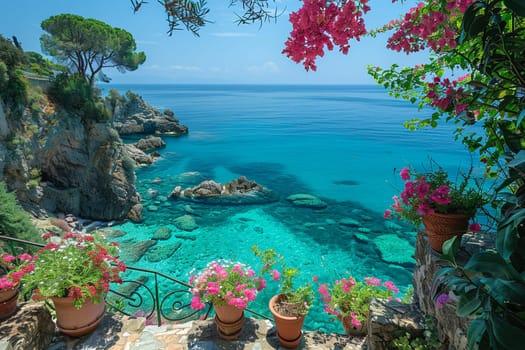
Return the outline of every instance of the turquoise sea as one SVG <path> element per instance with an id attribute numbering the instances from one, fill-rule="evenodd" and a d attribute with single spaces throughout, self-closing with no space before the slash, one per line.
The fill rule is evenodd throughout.
<path id="1" fill-rule="evenodd" d="M 423 117 L 432 111 L 418 111 L 415 105 L 389 97 L 383 89 L 373 86 L 212 85 L 110 85 L 123 93 L 129 89 L 142 96 L 146 102 L 162 110 L 169 107 L 181 122 L 189 127 L 189 135 L 184 137 L 164 137 L 168 147 L 160 151 L 162 158 L 150 167 L 137 170 L 137 182 L 144 204 L 144 221 L 139 224 L 125 223 L 116 227 L 126 233 L 117 239 L 125 249 L 127 243 L 150 239 L 161 226 L 171 231 L 171 239 L 157 242 L 176 252 L 172 256 L 159 262 L 148 261 L 147 256 L 130 265 L 157 270 L 187 281 L 191 270 L 203 268 L 212 259 L 232 259 L 260 267 L 249 249 L 253 244 L 263 249 L 272 247 L 285 256 L 288 266 L 301 268 L 300 282 L 309 282 L 314 275 L 323 283 L 351 275 L 359 279 L 370 276 L 393 281 L 404 291 L 412 282 L 415 229 L 400 222 L 383 220 L 383 213 L 403 185 L 397 174 L 401 168 L 410 165 L 417 167 L 428 166 L 430 157 L 452 173 L 471 164 L 470 156 L 461 144 L 454 141 L 452 134 L 453 126 L 411 132 L 403 128 L 402 122 L 413 117 Z M 195 203 L 165 199 L 175 186 L 191 187 L 206 179 L 227 182 L 242 175 L 257 182 L 277 194 L 277 200 L 270 203 L 246 205 Z M 317 302 L 306 318 L 305 329 L 318 329 L 329 332 L 342 332 L 339 324 L 323 313 L 321 304 Z M 327 209 L 317 210 L 293 206 L 285 197 L 299 193 L 313 194 L 327 203 Z M 181 231 L 174 226 L 173 219 L 189 213 L 195 218 L 198 228 L 192 232 Z M 267 315 L 267 301 L 276 290 L 275 286 L 264 291 L 250 307 Z"/>

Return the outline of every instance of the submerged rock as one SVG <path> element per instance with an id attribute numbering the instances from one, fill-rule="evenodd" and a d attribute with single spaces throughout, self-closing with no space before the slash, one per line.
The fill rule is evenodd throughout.
<path id="1" fill-rule="evenodd" d="M 374 241 L 379 251 L 382 260 L 388 263 L 395 263 L 401 265 L 414 265 L 415 261 L 412 255 L 407 255 L 407 252 L 414 252 L 414 247 L 407 241 L 398 237 L 397 235 L 391 234 L 386 235 L 381 235 L 376 237 Z"/>
<path id="2" fill-rule="evenodd" d="M 171 229 L 165 226 L 162 226 L 156 230 L 152 238 L 154 240 L 169 240 L 171 237 Z"/>
<path id="3" fill-rule="evenodd" d="M 158 245 L 150 249 L 145 255 L 145 259 L 150 262 L 157 262 L 165 260 L 171 257 L 181 246 L 181 242 L 175 242 L 177 243 L 172 243 L 164 245 Z"/>
<path id="4" fill-rule="evenodd" d="M 190 215 L 182 215 L 184 216 L 177 217 L 174 221 L 175 226 L 181 230 L 186 231 L 192 231 L 198 228 L 198 226 L 195 221 L 194 217 Z"/>
<path id="5" fill-rule="evenodd" d="M 294 194 L 287 197 L 286 200 L 291 202 L 295 206 L 308 208 L 313 209 L 323 209 L 327 207 L 327 204 L 319 198 L 309 194 Z"/>
<path id="6" fill-rule="evenodd" d="M 341 225 L 351 227 L 361 227 L 361 223 L 358 221 L 354 219 L 350 218 L 344 218 L 339 221 L 340 226 Z"/>
<path id="7" fill-rule="evenodd" d="M 136 262 L 140 260 L 146 253 L 149 248 L 156 244 L 156 240 L 145 240 L 141 241 L 132 243 L 122 243 L 122 249 L 124 253 L 123 260 L 127 262 Z"/>

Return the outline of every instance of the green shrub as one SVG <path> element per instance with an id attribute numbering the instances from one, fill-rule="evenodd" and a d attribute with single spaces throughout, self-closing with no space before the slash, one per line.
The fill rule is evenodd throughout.
<path id="1" fill-rule="evenodd" d="M 48 94 L 52 101 L 59 105 L 69 113 L 80 116 L 85 121 L 91 120 L 97 122 L 104 122 L 110 119 L 110 111 L 105 107 L 96 90 L 88 83 L 84 77 L 78 75 L 60 74 L 53 80 L 48 90 Z"/>
<path id="2" fill-rule="evenodd" d="M 0 230 L 1 234 L 11 237 L 35 241 L 38 240 L 38 231 L 31 221 L 29 214 L 22 209 L 18 204 L 15 196 L 12 192 L 8 192 L 4 182 L 0 182 Z"/>

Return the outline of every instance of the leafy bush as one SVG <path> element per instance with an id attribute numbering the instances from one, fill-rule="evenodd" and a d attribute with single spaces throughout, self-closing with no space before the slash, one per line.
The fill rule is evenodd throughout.
<path id="1" fill-rule="evenodd" d="M 11 237 L 35 241 L 38 237 L 38 233 L 36 228 L 31 221 L 29 215 L 18 205 L 17 200 L 14 194 L 10 192 L 8 192 L 4 182 L 0 182 L 0 230 L 1 234 Z"/>
<path id="2" fill-rule="evenodd" d="M 88 83 L 84 77 L 77 75 L 59 74 L 53 81 L 48 90 L 48 94 L 51 100 L 63 107 L 67 112 L 78 115 L 85 121 L 91 120 L 98 122 L 108 121 L 110 118 L 110 113 L 101 100 L 93 87 Z"/>
<path id="3" fill-rule="evenodd" d="M 0 96 L 5 104 L 11 107 L 16 107 L 21 104 L 24 105 L 27 103 L 26 88 L 26 84 L 24 83 L 22 74 L 17 71 L 17 68 L 24 62 L 24 56 L 22 51 L 14 45 L 7 39 L 0 35 Z"/>

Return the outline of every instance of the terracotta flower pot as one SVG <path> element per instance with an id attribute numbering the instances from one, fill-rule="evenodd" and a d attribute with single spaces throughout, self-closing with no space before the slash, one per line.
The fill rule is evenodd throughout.
<path id="1" fill-rule="evenodd" d="M 17 288 L 13 288 L 5 291 L 0 291 L 0 320 L 6 319 L 15 313 L 16 311 L 19 292 Z"/>
<path id="2" fill-rule="evenodd" d="M 276 304 L 282 299 L 283 295 L 276 295 L 269 300 L 269 308 L 274 318 L 276 326 L 278 339 L 281 346 L 290 349 L 296 348 L 300 345 L 302 338 L 302 328 L 305 318 L 305 314 L 297 317 L 292 317 L 281 315 L 276 309 Z"/>
<path id="3" fill-rule="evenodd" d="M 97 328 L 104 316 L 105 312 L 105 303 L 102 297 L 100 303 L 94 304 L 89 297 L 79 310 L 73 304 L 74 298 L 64 297 L 66 298 L 51 298 L 54 304 L 57 318 L 57 327 L 64 334 L 75 337 L 79 337 L 88 334 Z"/>
<path id="4" fill-rule="evenodd" d="M 360 337 L 367 335 L 367 327 L 366 322 L 364 322 L 358 327 L 354 326 L 351 321 L 352 320 L 350 316 L 346 316 L 342 317 L 339 317 L 339 321 L 340 320 L 342 324 L 346 334 L 349 335 L 353 336 Z"/>
<path id="5" fill-rule="evenodd" d="M 234 340 L 239 338 L 242 332 L 242 328 L 245 320 L 244 311 L 233 306 L 227 305 L 220 306 L 214 305 L 215 311 L 216 312 L 215 321 L 218 333 L 220 338 L 227 340 Z"/>
<path id="6" fill-rule="evenodd" d="M 468 215 L 456 214 L 442 214 L 434 213 L 425 215 L 424 215 L 422 219 L 423 224 L 428 237 L 428 241 L 431 248 L 440 253 L 442 252 L 442 246 L 445 241 L 456 236 L 459 238 L 468 230 L 468 225 L 470 217 Z"/>

